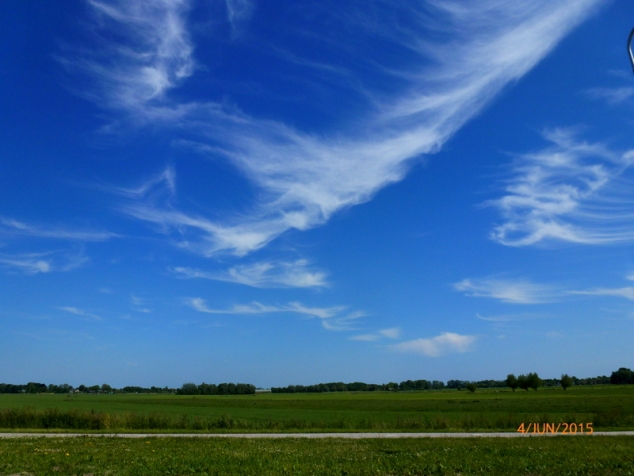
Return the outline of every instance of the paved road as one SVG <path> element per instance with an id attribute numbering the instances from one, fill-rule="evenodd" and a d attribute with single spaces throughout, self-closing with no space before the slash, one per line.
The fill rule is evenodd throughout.
<path id="1" fill-rule="evenodd" d="M 334 438 L 357 439 L 380 438 L 384 439 L 407 438 L 516 438 L 558 436 L 634 436 L 634 431 L 607 432 L 595 431 L 592 435 L 578 433 L 575 435 L 549 434 L 542 434 L 507 432 L 477 433 L 470 433 L 466 432 L 460 433 L 261 433 L 239 434 L 179 434 L 157 433 L 153 434 L 129 433 L 102 434 L 62 433 L 0 433 L 0 438 L 50 437 L 105 437 L 128 438 L 256 438 Z"/>

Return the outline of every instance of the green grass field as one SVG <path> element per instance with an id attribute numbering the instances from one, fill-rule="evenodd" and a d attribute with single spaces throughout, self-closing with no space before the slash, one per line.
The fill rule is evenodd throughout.
<path id="1" fill-rule="evenodd" d="M 537 391 L 479 390 L 474 393 L 459 391 L 330 393 L 326 394 L 259 394 L 255 396 L 195 396 L 118 394 L 108 395 L 24 395 L 0 394 L 0 429 L 47 429 L 109 431 L 136 431 L 143 430 L 166 431 L 260 432 L 299 431 L 513 431 L 522 423 L 593 423 L 595 431 L 634 429 L 634 386 L 606 386 L 572 388 L 567 390 L 548 388 Z"/>
<path id="2" fill-rule="evenodd" d="M 118 438 L 39 438 L 0 440 L 0 475 L 41 475 L 48 474 L 107 475 L 287 475 L 462 475 L 485 474 L 578 475 L 634 475 L 634 437 L 559 437 L 508 439 L 497 438 L 477 439 L 445 439 L 353 440 L 329 439 L 320 440 L 290 439 L 271 440 L 166 438 L 124 439 Z"/>

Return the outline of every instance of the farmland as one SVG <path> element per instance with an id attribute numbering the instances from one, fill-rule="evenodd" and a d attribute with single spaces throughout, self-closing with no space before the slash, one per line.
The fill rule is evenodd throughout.
<path id="1" fill-rule="evenodd" d="M 417 392 L 351 392 L 320 394 L 259 394 L 255 396 L 190 396 L 117 394 L 31 395 L 0 395 L 0 428 L 7 430 L 26 429 L 30 430 L 137 431 L 267 432 L 336 431 L 514 431 L 522 423 L 593 423 L 595 431 L 634 429 L 634 386 L 607 386 L 577 387 L 564 391 L 560 388 L 547 388 L 537 391 L 479 390 L 474 393 L 452 390 Z"/>

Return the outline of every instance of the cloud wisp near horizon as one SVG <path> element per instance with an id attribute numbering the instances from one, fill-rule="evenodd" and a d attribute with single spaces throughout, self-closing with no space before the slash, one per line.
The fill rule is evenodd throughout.
<path id="1" fill-rule="evenodd" d="M 96 84 L 93 97 L 98 104 L 123 115 L 122 119 L 139 124 L 152 123 L 198 136 L 190 141 L 211 156 L 225 158 L 246 176 L 262 193 L 247 213 L 215 220 L 141 199 L 122 208 L 130 216 L 188 236 L 179 245 L 206 256 L 227 252 L 240 257 L 262 248 L 288 229 L 306 230 L 325 223 L 335 212 L 367 201 L 380 189 L 403 178 L 415 159 L 438 151 L 451 136 L 484 108 L 502 88 L 526 74 L 572 30 L 602 3 L 596 0 L 521 3 L 479 2 L 430 4 L 437 18 L 433 28 L 441 39 L 433 43 L 423 39 L 430 28 L 424 7 L 398 5 L 393 8 L 415 20 L 397 32 L 381 38 L 410 61 L 398 70 L 373 62 L 373 70 L 392 78 L 398 89 L 377 92 L 364 85 L 364 96 L 370 98 L 355 119 L 339 126 L 336 131 L 305 131 L 278 120 L 259 118 L 241 109 L 210 101 L 175 102 L 168 94 L 196 71 L 192 38 L 187 26 L 188 1 L 182 0 L 108 2 L 91 1 L 104 32 L 116 32 L 121 42 L 73 59 L 65 58 L 64 63 L 93 77 Z M 350 15 L 350 29 L 368 29 L 356 16 Z M 227 2 L 230 11 L 244 11 L 245 2 Z M 104 65 L 114 61 L 119 67 L 110 70 Z"/>

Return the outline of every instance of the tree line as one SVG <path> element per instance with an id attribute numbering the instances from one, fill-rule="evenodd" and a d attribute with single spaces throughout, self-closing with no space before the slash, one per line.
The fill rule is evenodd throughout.
<path id="1" fill-rule="evenodd" d="M 256 388 L 253 384 L 236 383 L 222 383 L 217 385 L 212 384 L 203 383 L 199 385 L 192 383 L 184 383 L 181 388 L 176 391 L 176 395 L 241 395 L 256 394 Z"/>
<path id="2" fill-rule="evenodd" d="M 414 380 L 409 380 L 398 383 L 392 382 L 385 384 L 369 384 L 362 382 L 345 383 L 341 382 L 323 383 L 311 385 L 290 385 L 286 387 L 271 387 L 271 393 L 312 393 L 358 391 L 401 391 L 447 389 L 467 389 L 473 391 L 478 388 L 506 388 L 511 387 L 513 391 L 517 388 L 529 390 L 529 388 L 536 389 L 543 386 L 548 387 L 561 386 L 565 389 L 573 385 L 619 384 L 634 383 L 634 372 L 625 368 L 621 368 L 610 376 L 601 376 L 580 379 L 576 377 L 565 374 L 559 379 L 542 379 L 535 373 L 517 376 L 511 374 L 504 380 L 483 380 L 479 381 L 449 380 L 446 384 L 442 381 Z"/>
<path id="3" fill-rule="evenodd" d="M 514 391 L 518 388 L 526 390 L 543 387 L 561 386 L 565 389 L 573 385 L 615 384 L 634 384 L 634 372 L 628 368 L 622 367 L 609 376 L 600 376 L 581 379 L 565 374 L 559 379 L 542 379 L 535 373 L 520 375 L 509 374 L 505 380 L 488 380 L 476 381 L 450 380 L 446 383 L 435 380 L 407 380 L 399 383 L 391 382 L 384 384 L 369 384 L 362 382 L 345 383 L 341 382 L 322 383 L 313 385 L 290 385 L 286 387 L 271 387 L 271 393 L 311 393 L 357 391 L 401 391 L 449 389 L 502 388 L 510 387 Z M 0 383 L 0 394 L 39 393 L 54 393 L 58 394 L 79 393 L 156 393 L 186 395 L 228 395 L 255 394 L 256 389 L 255 385 L 240 383 L 203 384 L 185 383 L 180 388 L 127 386 L 120 388 L 114 388 L 107 384 L 89 386 L 80 385 L 76 388 L 68 384 L 46 384 L 33 382 L 22 385 Z"/>
<path id="4" fill-rule="evenodd" d="M 218 385 L 204 383 L 198 386 L 191 383 L 185 383 L 180 389 L 165 387 L 155 387 L 127 386 L 120 388 L 114 388 L 107 384 L 88 386 L 82 384 L 75 388 L 68 384 L 57 385 L 53 384 L 48 385 L 35 382 L 30 382 L 24 385 L 19 385 L 0 383 L 0 394 L 19 394 L 23 393 L 30 394 L 46 393 L 61 394 L 87 393 L 94 394 L 113 394 L 120 393 L 151 394 L 208 395 L 220 395 L 251 394 L 255 394 L 255 386 L 250 384 L 222 383 Z"/>

